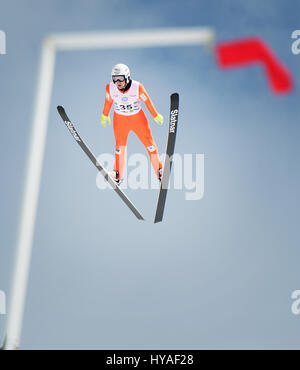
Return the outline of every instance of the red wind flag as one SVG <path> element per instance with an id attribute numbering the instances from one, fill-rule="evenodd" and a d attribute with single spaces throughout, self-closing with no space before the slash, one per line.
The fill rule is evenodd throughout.
<path id="1" fill-rule="evenodd" d="M 257 38 L 251 38 L 243 39 L 227 42 L 222 42 L 216 45 L 215 50 L 217 61 L 220 67 L 225 68 L 235 67 L 249 65 L 255 63 L 261 63 L 265 69 L 265 73 L 272 91 L 276 93 L 287 93 L 292 91 L 293 87 L 293 80 L 290 71 L 286 68 L 262 39 L 255 37 Z"/>

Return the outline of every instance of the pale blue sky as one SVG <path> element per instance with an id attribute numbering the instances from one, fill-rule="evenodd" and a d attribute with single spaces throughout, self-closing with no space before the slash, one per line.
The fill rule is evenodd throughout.
<path id="1" fill-rule="evenodd" d="M 255 35 L 264 38 L 294 75 L 296 88 L 293 94 L 280 97 L 271 94 L 260 66 L 227 71 L 219 71 L 212 53 L 197 47 L 81 52 L 59 52 L 57 61 L 42 182 L 21 348 L 98 348 L 102 349 L 193 348 L 299 348 L 300 317 L 291 314 L 291 292 L 300 288 L 299 253 L 299 130 L 300 116 L 299 107 L 300 57 L 291 53 L 291 32 L 300 27 L 300 2 L 295 0 L 202 1 L 103 1 L 29 0 L 25 2 L 0 0 L 0 28 L 7 33 L 7 56 L 0 55 L 0 115 L 3 136 L 0 159 L 2 169 L 0 223 L 2 239 L 0 251 L 0 289 L 9 292 L 18 218 L 22 193 L 41 40 L 47 33 L 88 30 L 108 30 L 184 26 L 210 26 L 215 28 L 218 41 Z M 126 191 L 148 220 L 145 224 L 137 222 L 113 193 L 101 193 L 95 185 L 96 171 L 73 141 L 57 114 L 55 105 L 63 104 L 95 153 L 113 152 L 114 143 L 112 129 L 103 130 L 99 122 L 104 96 L 105 83 L 109 82 L 111 66 L 118 62 L 127 63 L 131 68 L 133 77 L 143 83 L 159 111 L 167 117 L 170 92 L 180 93 L 180 109 L 177 153 L 205 153 L 205 193 L 202 201 L 187 202 L 182 191 L 169 191 L 164 223 L 152 225 L 157 194 L 153 191 Z M 166 126 L 159 127 L 150 119 L 153 134 L 160 150 L 165 148 Z M 129 152 L 143 151 L 142 147 L 132 135 L 129 140 Z M 0 315 L 0 322 L 3 336 L 4 317 Z"/>

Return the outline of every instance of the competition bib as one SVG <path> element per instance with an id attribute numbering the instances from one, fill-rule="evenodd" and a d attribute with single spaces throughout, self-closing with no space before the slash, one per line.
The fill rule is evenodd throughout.
<path id="1" fill-rule="evenodd" d="M 139 96 L 139 82 L 132 79 L 131 88 L 124 93 L 120 92 L 116 86 L 112 81 L 110 84 L 110 95 L 113 99 L 114 109 L 116 113 L 127 116 L 137 114 L 141 110 L 141 106 Z"/>

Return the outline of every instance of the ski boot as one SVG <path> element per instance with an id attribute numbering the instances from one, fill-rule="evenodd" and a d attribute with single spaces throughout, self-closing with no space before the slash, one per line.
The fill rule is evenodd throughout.
<path id="1" fill-rule="evenodd" d="M 116 170 L 114 170 L 109 173 L 112 178 L 116 183 L 118 185 L 120 185 L 121 181 L 119 177 L 119 172 Z"/>
<path id="2" fill-rule="evenodd" d="M 162 168 L 159 168 L 157 171 L 157 176 L 159 181 L 161 182 L 162 178 L 162 173 L 163 175 Z"/>

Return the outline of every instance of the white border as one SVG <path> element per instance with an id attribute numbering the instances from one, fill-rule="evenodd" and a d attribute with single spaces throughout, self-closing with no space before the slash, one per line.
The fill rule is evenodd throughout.
<path id="1" fill-rule="evenodd" d="M 45 38 L 42 48 L 37 90 L 33 114 L 32 128 L 24 190 L 16 248 L 16 256 L 12 284 L 4 349 L 11 350 L 19 347 L 30 263 L 40 184 L 47 131 L 48 118 L 54 75 L 56 51 L 63 50 L 108 49 L 151 47 L 202 45 L 212 46 L 214 42 L 214 31 L 208 27 L 194 27 L 192 28 L 167 28 L 147 30 L 140 30 L 105 32 L 87 32 L 54 34 Z"/>

